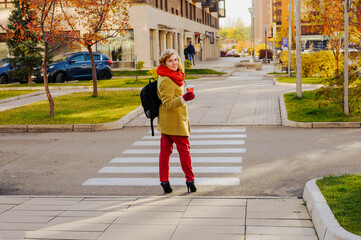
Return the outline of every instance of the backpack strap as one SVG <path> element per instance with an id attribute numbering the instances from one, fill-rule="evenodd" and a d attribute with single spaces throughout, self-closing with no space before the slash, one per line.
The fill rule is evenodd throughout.
<path id="1" fill-rule="evenodd" d="M 152 136 L 154 136 L 154 131 L 153 120 L 151 117 L 150 120 L 151 128 Z"/>

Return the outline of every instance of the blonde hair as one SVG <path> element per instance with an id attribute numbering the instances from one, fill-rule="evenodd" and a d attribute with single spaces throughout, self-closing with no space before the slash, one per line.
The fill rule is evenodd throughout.
<path id="1" fill-rule="evenodd" d="M 163 66 L 166 66 L 166 61 L 174 54 L 175 54 L 178 61 L 178 70 L 182 71 L 183 73 L 183 66 L 179 56 L 177 52 L 175 51 L 177 50 L 171 49 L 166 49 L 162 54 L 162 55 L 159 60 L 159 64 Z"/>

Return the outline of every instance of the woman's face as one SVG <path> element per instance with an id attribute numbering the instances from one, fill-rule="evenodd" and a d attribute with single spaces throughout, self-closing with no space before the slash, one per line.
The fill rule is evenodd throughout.
<path id="1" fill-rule="evenodd" d="M 173 71 L 177 71 L 178 69 L 178 60 L 176 55 L 174 54 L 170 56 L 166 61 L 166 65 L 169 69 Z"/>

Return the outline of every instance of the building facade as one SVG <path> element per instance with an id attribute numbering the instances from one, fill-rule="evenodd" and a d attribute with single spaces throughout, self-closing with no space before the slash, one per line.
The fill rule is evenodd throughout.
<path id="1" fill-rule="evenodd" d="M 268 25 L 267 36 L 271 36 L 270 33 L 271 31 L 272 21 L 271 2 L 269 2 L 273 0 L 252 0 L 253 2 L 254 9 L 255 13 L 254 30 L 254 38 L 255 44 L 264 44 L 265 42 L 265 25 Z"/>
<path id="2" fill-rule="evenodd" d="M 314 28 L 311 23 L 306 20 L 306 14 L 311 13 L 307 9 L 305 5 L 305 0 L 301 0 L 300 12 L 301 16 L 301 37 L 302 49 L 325 50 L 327 46 L 328 41 L 321 31 Z M 285 29 L 288 29 L 289 5 L 290 0 L 272 0 L 272 20 L 276 23 L 277 29 L 277 33 L 285 32 Z M 294 30 L 295 24 L 292 19 L 292 26 Z M 293 20 L 295 15 L 295 14 L 293 10 L 292 15 Z M 294 6 L 294 0 L 291 0 L 292 6 Z"/>
<path id="3" fill-rule="evenodd" d="M 220 43 L 219 16 L 225 15 L 224 10 L 218 6 L 224 6 L 224 0 L 133 0 L 133 4 L 129 10 L 129 17 L 130 28 L 125 36 L 118 36 L 109 40 L 106 44 L 97 44 L 94 50 L 102 52 L 111 57 L 114 63 L 114 67 L 134 67 L 135 61 L 144 61 L 144 67 L 153 67 L 158 65 L 158 61 L 162 52 L 166 49 L 171 48 L 175 49 L 184 60 L 184 49 L 191 41 L 195 48 L 196 52 L 195 56 L 197 61 L 206 61 L 220 57 Z M 5 25 L 11 8 L 13 7 L 10 0 L 0 0 L 0 23 Z M 5 33 L 0 33 L 0 58 L 10 55 L 5 42 L 6 37 Z"/>

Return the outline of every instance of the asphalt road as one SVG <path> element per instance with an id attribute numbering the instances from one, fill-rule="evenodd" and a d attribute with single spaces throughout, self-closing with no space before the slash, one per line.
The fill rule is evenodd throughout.
<path id="1" fill-rule="evenodd" d="M 208 179 L 208 184 L 198 186 L 198 192 L 194 195 L 235 196 L 271 196 L 298 197 L 302 196 L 305 183 L 311 179 L 331 174 L 361 173 L 361 129 L 306 129 L 279 127 L 248 127 L 227 127 L 228 133 L 216 132 L 223 127 L 194 127 L 192 137 L 200 137 L 201 139 L 191 138 L 194 142 L 192 146 L 196 179 L 200 183 L 200 179 Z M 116 186 L 102 185 L 83 185 L 90 179 L 152 179 L 157 182 L 157 162 L 110 163 L 116 158 L 124 159 L 130 150 L 136 153 L 130 159 L 148 159 L 157 157 L 158 145 L 150 146 L 151 139 L 141 139 L 145 136 L 150 136 L 148 127 L 128 127 L 123 129 L 114 131 L 75 133 L 48 133 L 0 134 L 0 194 L 37 195 L 134 195 L 138 196 L 155 195 L 162 195 L 162 190 L 158 183 L 146 186 L 121 184 Z M 186 185 L 175 185 L 173 195 L 185 195 Z M 215 185 L 222 179 L 235 179 L 238 183 L 230 185 Z M 214 162 L 194 162 L 202 157 L 224 160 Z M 171 179 L 183 179 L 183 173 L 171 173 Z M 241 159 L 241 161 L 222 162 L 226 159 Z M 139 154 L 145 149 L 156 152 Z M 179 163 L 171 163 L 171 166 L 177 167 Z M 240 129 L 245 131 L 237 136 Z M 227 135 L 234 135 L 231 140 Z M 141 146 L 147 141 L 148 146 Z M 207 134 L 209 138 L 203 138 Z"/>

